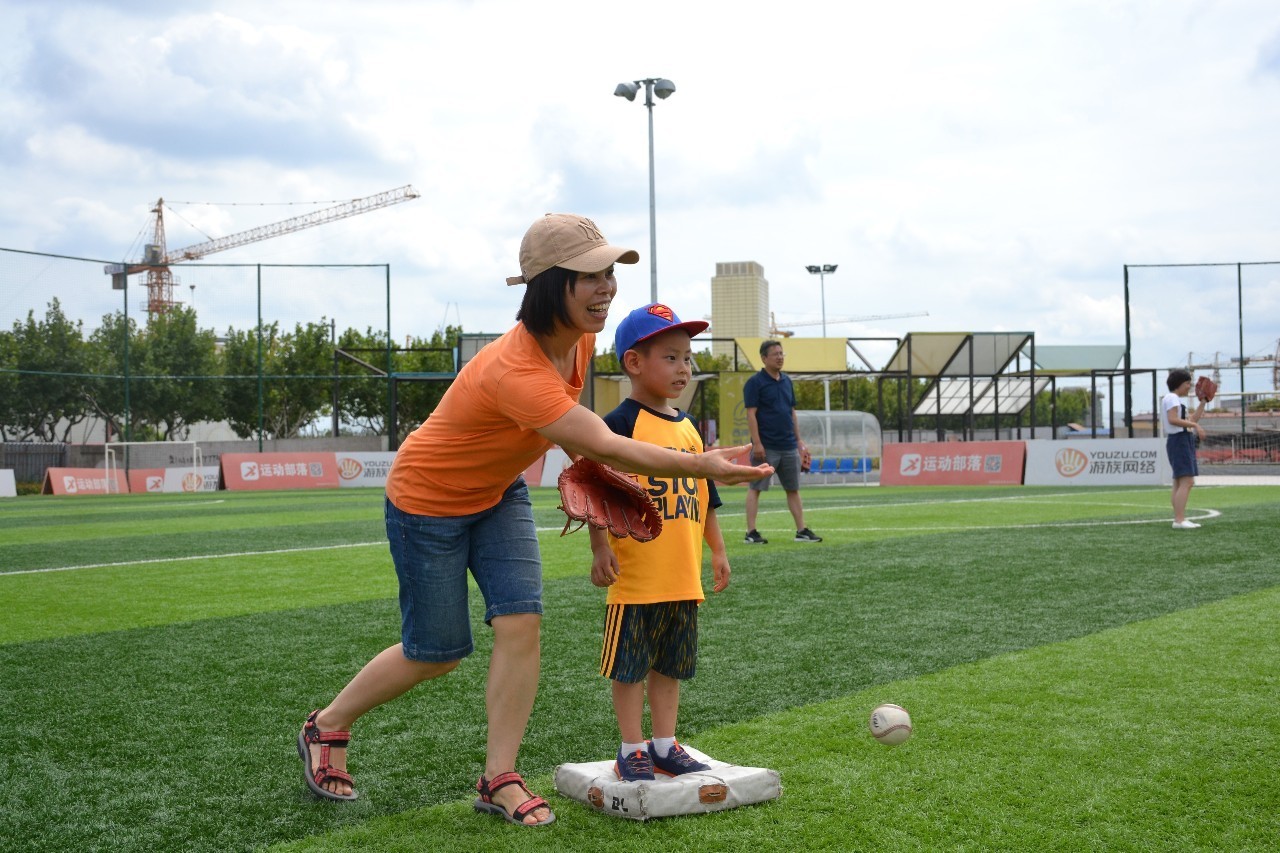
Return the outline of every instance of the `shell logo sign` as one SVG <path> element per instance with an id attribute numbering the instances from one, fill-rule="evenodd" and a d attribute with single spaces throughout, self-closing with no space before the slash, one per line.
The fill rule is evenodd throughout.
<path id="1" fill-rule="evenodd" d="M 1054 460 L 1055 467 L 1062 476 L 1070 478 L 1075 477 L 1089 469 L 1089 458 L 1087 454 L 1075 448 L 1064 448 L 1056 453 Z"/>
<path id="2" fill-rule="evenodd" d="M 364 468 L 359 460 L 349 457 L 340 457 L 338 459 L 340 477 L 345 480 L 353 480 L 358 478 L 362 475 Z"/>

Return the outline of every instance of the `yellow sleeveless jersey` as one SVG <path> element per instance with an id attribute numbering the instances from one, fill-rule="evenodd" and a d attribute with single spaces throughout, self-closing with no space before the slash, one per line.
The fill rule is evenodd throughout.
<path id="1" fill-rule="evenodd" d="M 704 597 L 701 581 L 704 527 L 707 510 L 722 505 L 713 482 L 694 478 L 669 478 L 638 475 L 637 482 L 648 491 L 663 517 L 663 530 L 660 536 L 646 543 L 610 537 L 610 544 L 619 561 L 620 573 L 618 581 L 608 588 L 607 604 L 642 604 L 687 600 L 702 601 Z M 703 453 L 703 442 L 693 419 L 685 411 L 670 417 L 628 398 L 603 419 L 615 433 L 652 444 L 689 453 Z"/>

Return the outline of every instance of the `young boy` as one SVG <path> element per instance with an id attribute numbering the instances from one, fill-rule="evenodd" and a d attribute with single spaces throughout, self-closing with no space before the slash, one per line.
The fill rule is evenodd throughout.
<path id="1" fill-rule="evenodd" d="M 653 780 L 655 771 L 670 776 L 711 769 L 684 750 L 675 740 L 680 682 L 695 675 L 697 648 L 697 609 L 704 596 L 701 582 L 702 542 L 706 541 L 712 552 L 714 592 L 728 587 L 730 569 L 715 510 L 721 503 L 713 483 L 707 479 L 639 477 L 660 509 L 664 523 L 662 535 L 646 543 L 611 537 L 606 530 L 591 529 L 593 584 L 608 588 L 606 621 L 600 673 L 612 680 L 612 695 L 622 741 L 614 772 L 623 781 Z M 616 353 L 633 386 L 629 397 L 604 419 L 610 428 L 620 435 L 689 453 L 703 453 L 703 443 L 693 419 L 668 403 L 682 394 L 693 373 L 691 338 L 709 326 L 701 321 L 682 322 L 665 304 L 651 304 L 635 310 L 622 320 L 615 334 Z M 647 686 L 653 738 L 646 742 L 641 728 Z"/>

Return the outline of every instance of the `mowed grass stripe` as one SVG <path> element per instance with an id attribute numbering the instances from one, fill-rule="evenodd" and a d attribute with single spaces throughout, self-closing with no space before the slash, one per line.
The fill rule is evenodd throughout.
<path id="1" fill-rule="evenodd" d="M 513 846 L 532 851 L 625 851 L 647 847 L 706 850 L 1268 850 L 1280 843 L 1280 788 L 1274 781 L 1280 708 L 1274 701 L 1280 667 L 1271 638 L 1280 636 L 1280 588 L 1273 588 L 1084 637 L 1008 654 L 702 732 L 695 745 L 725 760 L 780 770 L 784 797 L 760 806 L 644 824 L 609 817 L 555 794 L 550 773 L 529 780 L 535 790 L 547 792 L 558 821 L 545 831 L 527 832 L 475 813 L 466 794 L 449 803 L 368 820 L 355 826 L 270 847 L 272 851 L 466 851 Z M 869 710 L 885 700 L 911 709 L 916 733 L 907 744 L 890 749 L 874 742 L 865 729 Z"/>
<path id="2" fill-rule="evenodd" d="M 383 494 L 380 488 L 245 492 L 172 493 L 95 496 L 27 496 L 17 500 L 0 502 L 0 520 L 6 529 L 18 525 L 60 525 L 67 521 L 153 519 L 216 508 L 233 513 L 273 513 L 293 509 L 314 511 L 370 504 L 380 507 Z"/>
<path id="3" fill-rule="evenodd" d="M 219 559 L 187 559 L 72 572 L 53 572 L 0 578 L 0 605 L 13 606 L 0 628 L 0 644 L 140 628 L 305 607 L 319 607 L 396 596 L 396 584 L 385 542 L 369 546 L 318 551 L 312 550 Z"/>
<path id="4" fill-rule="evenodd" d="M 317 551 L 316 546 L 382 541 L 381 495 L 369 491 L 357 496 L 327 497 L 315 504 L 296 495 L 229 494 L 228 503 L 241 500 L 253 511 L 234 515 L 257 525 L 243 530 L 211 530 L 176 534 L 153 522 L 143 536 L 4 547 L 1 565 L 10 572 L 137 560 L 137 565 L 114 565 L 89 571 L 16 575 L 0 572 L 0 607 L 10 615 L 0 626 L 0 643 L 121 629 L 367 599 L 395 593 L 394 574 L 384 545 Z M 1155 492 L 1024 493 L 1014 490 L 993 497 L 988 490 L 956 490 L 929 498 L 920 490 L 886 490 L 881 497 L 889 506 L 876 506 L 877 492 L 823 490 L 808 508 L 812 522 L 828 538 L 818 553 L 828 560 L 837 544 L 975 531 L 1010 536 L 1014 548 L 1033 532 L 1019 526 L 1085 523 L 1132 519 L 1139 497 L 1153 503 L 1147 519 L 1164 511 L 1158 504 L 1168 496 Z M 584 533 L 561 538 L 558 525 L 547 525 L 540 537 L 546 578 L 585 578 L 589 568 L 588 540 Z M 1245 501 L 1280 501 L 1280 489 L 1215 490 L 1215 503 L 1226 508 L 1251 506 Z M 722 513 L 732 561 L 762 557 L 759 546 L 745 546 L 733 529 L 740 525 L 732 512 Z M 316 520 L 323 507 L 347 509 L 352 502 L 365 507 L 370 517 L 361 523 Z M 782 560 L 818 546 L 790 541 L 789 524 L 766 549 Z M 533 492 L 538 522 L 559 520 L 554 489 Z M 1215 540 L 1233 528 L 1229 518 L 1197 533 L 1202 540 Z M 1095 538 L 1109 540 L 1128 533 L 1098 530 Z M 189 555 L 235 554 L 220 559 L 192 560 Z M 205 523 L 222 524 L 221 507 Z M 920 552 L 926 560 L 935 548 L 925 543 Z M 1038 530 L 1036 536 L 1057 535 L 1056 531 Z M 771 532 L 769 525 L 762 512 L 761 528 Z M 63 504 L 58 509 L 69 516 L 72 509 Z"/>
<path id="5" fill-rule="evenodd" d="M 292 744 L 304 713 L 327 700 L 372 656 L 398 638 L 398 612 L 390 596 L 366 602 L 296 609 L 0 646 L 0 670 L 7 676 L 0 711 L 11 724 L 6 787 L 0 793 L 0 837 L 23 842 L 21 849 L 244 849 L 465 798 L 484 762 L 483 682 L 490 633 L 481 626 L 478 596 L 471 607 L 480 652 L 443 680 L 422 686 L 360 721 L 353 761 L 362 799 L 348 808 L 313 801 L 302 784 Z M 699 674 L 682 695 L 680 735 L 695 745 L 720 728 L 1034 646 L 1075 638 L 1280 583 L 1274 504 L 1236 508 L 1204 533 L 1196 560 L 1170 559 L 1180 541 L 1168 529 L 1133 528 L 1118 538 L 1087 529 L 969 533 L 738 549 L 730 590 L 710 598 L 703 609 Z M 596 674 L 604 594 L 579 574 L 547 580 L 541 687 L 519 769 L 543 778 L 561 761 L 597 759 L 617 738 L 607 685 Z M 224 583 L 252 598 L 261 579 L 247 573 Z"/>
<path id="6" fill-rule="evenodd" d="M 19 531 L 9 531 L 4 537 L 6 544 L 47 543 L 51 537 L 68 544 L 80 541 L 101 540 L 105 544 L 119 540 L 122 549 L 128 547 L 122 542 L 142 536 L 164 535 L 176 537 L 244 531 L 248 533 L 271 528 L 279 523 L 280 514 L 264 514 L 259 508 L 235 510 L 233 504 L 210 505 L 210 512 L 197 515 L 193 512 L 166 514 L 163 518 L 133 514 L 129 516 L 76 522 L 72 526 L 63 521 L 54 532 L 47 527 L 31 526 Z M 323 519 L 325 524 L 346 524 L 357 522 L 367 525 L 381 521 L 376 508 L 361 506 L 340 511 L 311 507 L 294 510 L 293 515 L 299 519 L 309 519 L 314 529 L 316 519 Z"/>
<path id="7" fill-rule="evenodd" d="M 248 550 L 254 543 L 296 544 L 370 540 L 382 536 L 381 510 L 382 494 L 376 490 L 358 490 L 360 494 L 261 496 L 251 493 L 232 493 L 217 499 L 200 496 L 139 496 L 68 498 L 42 502 L 45 515 L 0 518 L 0 572 L 57 566 Z"/>

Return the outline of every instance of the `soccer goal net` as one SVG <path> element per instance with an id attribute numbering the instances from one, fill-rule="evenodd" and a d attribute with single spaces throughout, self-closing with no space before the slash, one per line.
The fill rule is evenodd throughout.
<path id="1" fill-rule="evenodd" d="M 182 479 L 181 491 L 199 491 L 204 489 L 203 457 L 197 441 L 164 441 L 159 442 L 110 442 L 105 445 L 105 462 L 108 490 L 114 492 L 118 491 L 117 472 L 124 472 L 124 482 L 129 483 L 129 471 L 148 470 L 150 476 L 159 478 L 156 488 L 147 488 L 146 491 L 167 491 L 163 481 L 173 469 Z"/>

